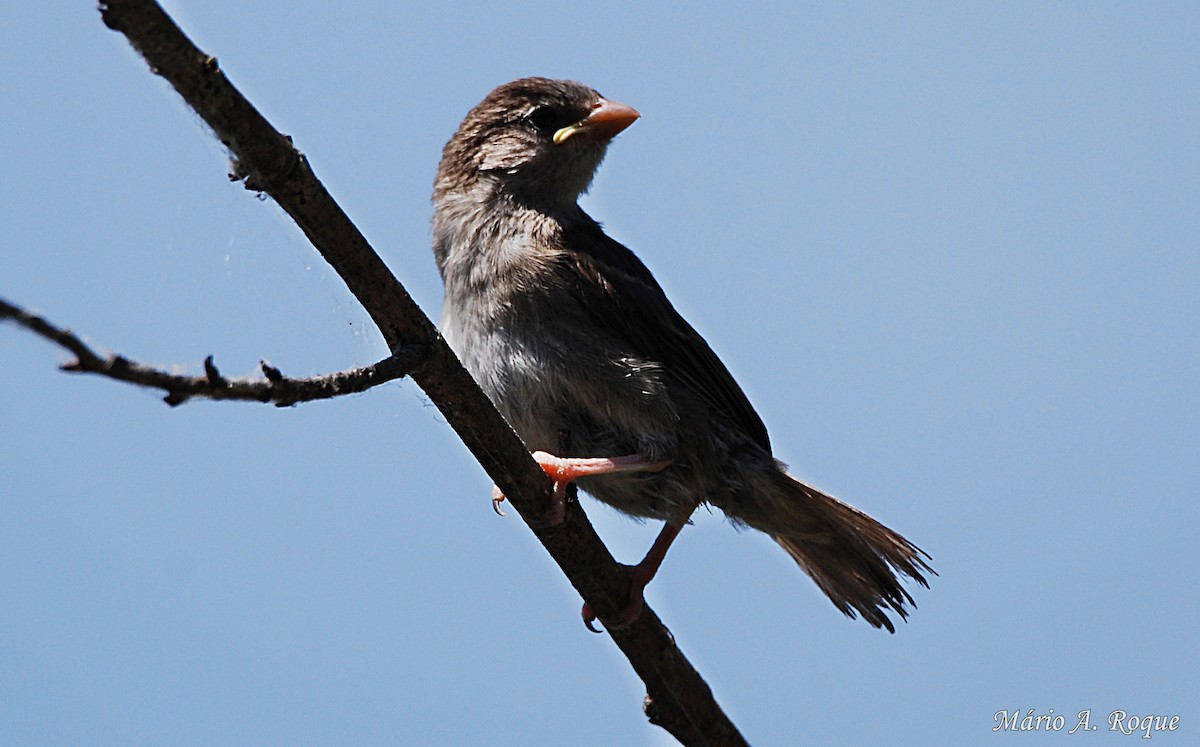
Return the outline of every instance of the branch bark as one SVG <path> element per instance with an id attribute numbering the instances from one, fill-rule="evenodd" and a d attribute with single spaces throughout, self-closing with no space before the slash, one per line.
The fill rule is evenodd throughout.
<path id="1" fill-rule="evenodd" d="M 543 516 L 551 503 L 552 483 L 463 367 L 428 319 L 318 180 L 305 157 L 242 96 L 221 71 L 216 59 L 195 47 L 160 6 L 150 0 L 107 0 L 99 3 L 102 20 L 110 28 L 124 34 L 155 74 L 162 76 L 207 123 L 234 157 L 234 177 L 244 179 L 247 188 L 269 194 L 293 219 L 347 285 L 380 330 L 396 357 L 408 346 L 421 346 L 426 352 L 410 373 L 525 521 Z M 647 687 L 646 712 L 651 722 L 664 727 L 685 745 L 739 745 L 747 743 L 713 697 L 711 690 L 676 645 L 673 637 L 648 605 L 639 620 L 626 629 L 608 631 Z M 531 528 L 574 587 L 602 619 L 616 615 L 629 595 L 628 580 L 595 532 L 578 502 L 570 503 L 564 524 L 550 528 Z"/>
<path id="2" fill-rule="evenodd" d="M 120 354 L 101 355 L 71 331 L 0 298 L 0 319 L 9 319 L 74 354 L 75 360 L 62 365 L 60 369 L 73 373 L 89 373 L 143 387 L 162 389 L 167 393 L 163 400 L 173 407 L 195 398 L 272 403 L 279 407 L 361 392 L 383 383 L 406 376 L 425 353 L 424 346 L 405 346 L 397 353 L 369 366 L 314 377 L 290 378 L 264 360 L 259 363 L 265 379 L 227 378 L 221 375 L 210 355 L 204 359 L 204 376 L 189 376 L 173 373 L 131 360 Z"/>

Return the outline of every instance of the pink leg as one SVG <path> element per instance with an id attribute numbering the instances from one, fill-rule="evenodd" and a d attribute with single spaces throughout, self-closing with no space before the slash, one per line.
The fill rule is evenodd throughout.
<path id="1" fill-rule="evenodd" d="M 657 472 L 668 466 L 672 460 L 652 461 L 641 455 L 614 457 L 586 458 L 558 457 L 543 451 L 535 451 L 531 455 L 554 482 L 554 498 L 550 510 L 542 521 L 537 522 L 537 526 L 557 526 L 565 519 L 567 485 L 578 478 L 596 475 L 638 471 Z M 500 505 L 506 498 L 498 487 L 493 487 L 492 506 L 498 515 L 505 516 Z"/>
<path id="2" fill-rule="evenodd" d="M 700 502 L 696 501 L 674 518 L 666 523 L 643 559 L 636 566 L 621 566 L 629 571 L 631 583 L 630 598 L 628 603 L 615 619 L 604 623 L 609 629 L 621 629 L 627 627 L 640 617 L 644 604 L 644 589 L 655 576 L 663 561 L 669 548 Z M 585 603 L 582 610 L 582 615 L 586 628 L 597 633 L 603 632 L 592 626 L 597 617 L 589 605 Z"/>

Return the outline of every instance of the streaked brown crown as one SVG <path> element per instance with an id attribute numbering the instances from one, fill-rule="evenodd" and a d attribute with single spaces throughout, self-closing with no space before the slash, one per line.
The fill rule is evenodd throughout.
<path id="1" fill-rule="evenodd" d="M 434 203 L 451 194 L 469 191 L 483 185 L 495 192 L 525 203 L 560 204 L 565 201 L 573 202 L 587 189 L 605 153 L 609 137 L 575 137 L 555 145 L 554 134 L 562 128 L 583 121 L 603 99 L 595 89 L 573 81 L 531 77 L 517 80 L 496 88 L 469 112 L 445 147 L 435 183 Z"/>

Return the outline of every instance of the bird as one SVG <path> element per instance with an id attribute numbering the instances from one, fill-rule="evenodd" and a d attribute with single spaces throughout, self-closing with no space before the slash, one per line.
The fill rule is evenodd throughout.
<path id="1" fill-rule="evenodd" d="M 631 582 L 630 600 L 617 616 L 600 621 L 611 630 L 628 626 L 642 614 L 644 589 L 660 568 L 669 547 L 700 505 L 717 506 L 734 526 L 765 532 L 790 556 L 842 613 L 895 633 L 889 613 L 905 620 L 915 602 L 901 581 L 904 576 L 928 588 L 931 555 L 856 508 L 794 477 L 774 455 L 764 422 L 711 346 L 676 310 L 648 268 L 630 249 L 612 238 L 577 203 L 588 190 L 612 140 L 641 117 L 638 111 L 575 81 L 530 76 L 497 87 L 469 111 L 443 149 L 433 189 L 432 249 L 445 289 L 440 331 L 448 344 L 555 483 L 554 503 L 542 523 L 552 526 L 564 521 L 568 483 L 637 520 L 663 520 L 664 526 L 641 563 L 625 567 Z M 585 603 L 582 616 L 591 630 L 597 617 Z M 503 496 L 496 488 L 493 500 L 498 513 Z"/>

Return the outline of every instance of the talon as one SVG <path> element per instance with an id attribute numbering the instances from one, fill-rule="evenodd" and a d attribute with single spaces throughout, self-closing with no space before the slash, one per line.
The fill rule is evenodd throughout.
<path id="1" fill-rule="evenodd" d="M 505 501 L 506 497 L 501 491 L 498 486 L 494 486 L 492 492 L 492 503 L 493 509 L 498 516 L 503 517 L 507 517 L 501 507 L 501 503 Z"/>
<path id="2" fill-rule="evenodd" d="M 593 623 L 598 619 L 588 603 L 584 603 L 582 610 L 582 615 L 585 627 L 592 632 L 598 634 L 604 633 L 603 631 L 593 626 Z"/>
<path id="3" fill-rule="evenodd" d="M 639 564 L 639 566 L 632 566 L 620 565 L 621 570 L 628 575 L 631 583 L 628 601 L 624 607 L 611 619 L 601 620 L 601 624 L 608 630 L 623 630 L 639 619 L 644 608 L 644 590 L 654 573 L 647 573 L 645 567 Z M 593 626 L 598 617 L 589 604 L 585 602 L 581 613 L 585 626 L 594 633 L 601 633 L 602 631 Z"/>
<path id="4" fill-rule="evenodd" d="M 628 627 L 639 619 L 644 608 L 643 585 L 639 583 L 635 576 L 629 600 L 626 606 L 613 619 L 600 622 L 609 630 L 622 630 Z M 592 624 L 598 620 L 598 616 L 594 613 L 589 604 L 585 603 L 582 609 L 582 616 L 584 624 L 592 633 L 604 633 Z M 623 566 L 632 572 L 634 568 Z"/>

